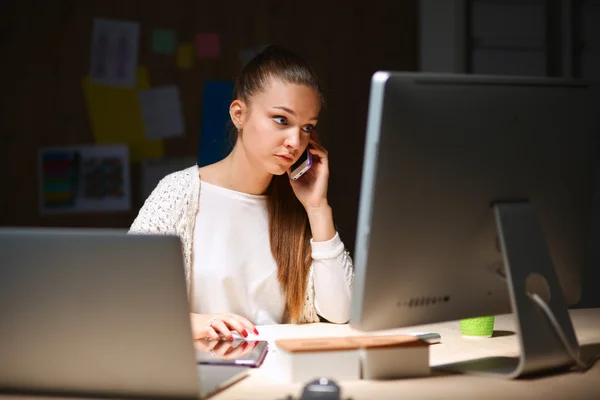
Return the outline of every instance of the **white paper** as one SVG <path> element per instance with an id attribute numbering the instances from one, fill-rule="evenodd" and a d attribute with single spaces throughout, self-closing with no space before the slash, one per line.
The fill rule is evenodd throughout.
<path id="1" fill-rule="evenodd" d="M 185 131 L 179 88 L 175 85 L 169 85 L 146 90 L 142 90 L 138 93 L 145 129 L 147 139 L 153 140 L 183 136 Z"/>
<path id="2" fill-rule="evenodd" d="M 180 157 L 182 158 L 150 159 L 142 160 L 141 165 L 142 191 L 142 196 L 143 200 L 147 199 L 161 179 L 169 174 L 192 166 L 196 164 L 196 158 L 192 157 Z"/>
<path id="3" fill-rule="evenodd" d="M 90 79 L 93 84 L 98 84 L 133 88 L 135 86 L 138 58 L 140 26 L 138 22 L 113 20 L 98 18 L 94 18 L 91 48 L 91 56 Z"/>
<path id="4" fill-rule="evenodd" d="M 41 214 L 58 214 L 88 212 L 101 212 L 126 211 L 131 208 L 131 191 L 129 159 L 129 148 L 124 145 L 104 145 L 100 146 L 77 146 L 41 148 L 38 152 L 38 161 L 39 203 Z"/>

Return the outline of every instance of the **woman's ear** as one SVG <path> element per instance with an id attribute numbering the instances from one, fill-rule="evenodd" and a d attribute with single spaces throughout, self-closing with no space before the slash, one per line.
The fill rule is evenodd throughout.
<path id="1" fill-rule="evenodd" d="M 230 116 L 233 123 L 237 130 L 241 129 L 243 125 L 243 121 L 246 109 L 245 103 L 237 99 L 231 103 L 229 113 L 230 111 Z"/>

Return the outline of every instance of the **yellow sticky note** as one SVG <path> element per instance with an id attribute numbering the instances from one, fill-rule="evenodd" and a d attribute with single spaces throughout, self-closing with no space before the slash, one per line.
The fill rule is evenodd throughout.
<path id="1" fill-rule="evenodd" d="M 193 56 L 194 52 L 192 43 L 183 43 L 178 45 L 177 52 L 177 66 L 182 69 L 191 69 L 193 64 Z"/>
<path id="2" fill-rule="evenodd" d="M 149 141 L 146 137 L 138 95 L 138 91 L 150 88 L 147 70 L 143 67 L 139 67 L 137 73 L 136 84 L 135 88 L 126 88 L 91 84 L 89 76 L 84 77 L 82 82 L 86 100 L 90 121 L 94 135 L 97 144 L 107 144 L 124 143 L 130 146 L 130 157 L 132 161 L 139 161 L 145 158 L 163 157 L 164 151 L 162 140 Z"/>

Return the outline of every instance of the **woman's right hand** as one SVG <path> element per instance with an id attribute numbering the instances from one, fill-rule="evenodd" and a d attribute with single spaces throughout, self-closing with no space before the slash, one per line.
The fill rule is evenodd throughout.
<path id="1" fill-rule="evenodd" d="M 250 321 L 243 317 L 232 313 L 204 314 L 200 314 L 190 313 L 193 338 L 197 340 L 203 339 L 216 340 L 224 339 L 229 340 L 233 340 L 232 331 L 237 331 L 243 338 L 247 337 L 249 332 L 253 333 L 257 335 L 259 334 L 255 326 Z"/>

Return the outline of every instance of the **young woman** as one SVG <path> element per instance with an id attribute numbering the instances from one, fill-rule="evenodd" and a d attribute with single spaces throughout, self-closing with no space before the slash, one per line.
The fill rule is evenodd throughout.
<path id="1" fill-rule="evenodd" d="M 193 334 L 196 339 L 232 339 L 232 330 L 246 337 L 249 331 L 258 334 L 255 324 L 319 322 L 319 316 L 333 323 L 345 323 L 348 319 L 353 276 L 352 262 L 335 228 L 327 196 L 329 172 L 327 152 L 318 142 L 315 129 L 323 100 L 314 73 L 305 61 L 290 51 L 271 45 L 248 63 L 237 80 L 229 113 L 236 130 L 235 144 L 230 154 L 220 162 L 200 168 L 194 166 L 169 175 L 160 181 L 141 209 L 130 229 L 131 233 L 178 234 L 182 241 Z M 290 179 L 290 168 L 308 148 L 313 157 L 313 166 L 297 180 Z"/>

